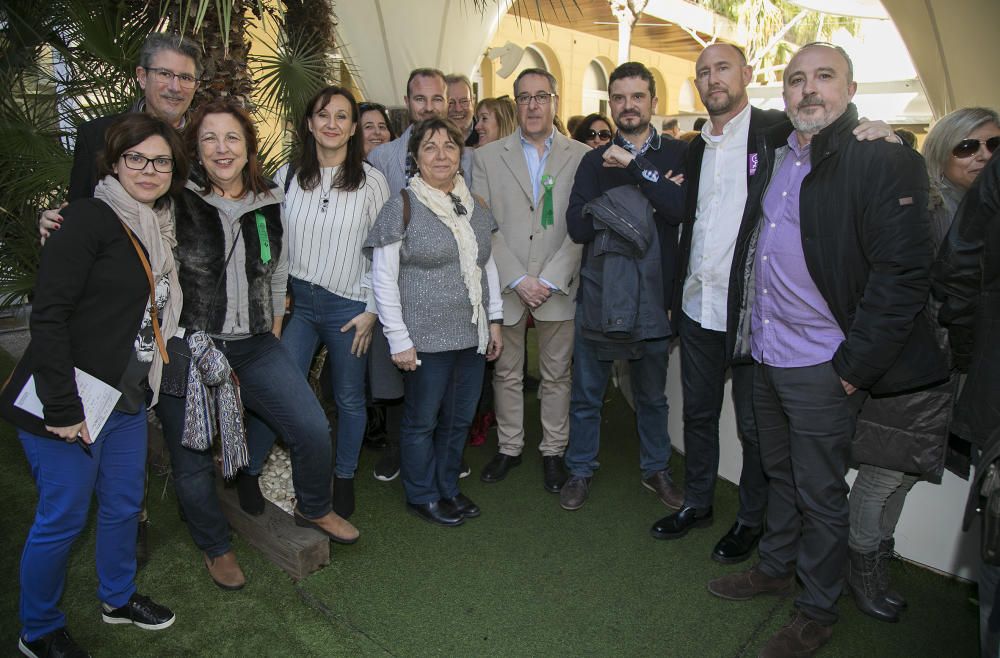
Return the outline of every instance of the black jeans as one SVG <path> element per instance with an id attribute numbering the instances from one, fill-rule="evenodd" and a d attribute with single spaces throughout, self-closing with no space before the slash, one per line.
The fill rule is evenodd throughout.
<path id="1" fill-rule="evenodd" d="M 724 387 L 727 368 L 726 332 L 707 330 L 682 312 L 680 322 L 685 458 L 685 505 L 702 510 L 713 505 L 719 461 L 719 420 L 724 398 Z M 757 429 L 753 411 L 753 364 L 732 366 L 732 389 L 738 436 L 742 444 L 743 462 L 739 485 L 739 507 L 736 520 L 749 527 L 761 527 L 767 502 L 767 483 L 761 463 Z"/>
<path id="2" fill-rule="evenodd" d="M 754 403 L 764 469 L 769 479 L 766 531 L 759 544 L 760 570 L 777 578 L 791 573 L 793 564 L 804 588 L 794 604 L 807 616 L 825 624 L 837 622 L 836 602 L 841 592 L 848 549 L 849 513 L 847 475 L 852 440 L 859 411 L 867 395 L 861 390 L 848 397 L 830 361 L 809 367 L 783 368 L 755 364 Z"/>
<path id="3" fill-rule="evenodd" d="M 252 446 L 255 441 L 273 441 L 274 432 L 282 436 L 291 453 L 293 484 L 299 511 L 307 518 L 320 518 L 331 510 L 332 445 L 328 422 L 305 377 L 295 365 L 287 351 L 271 333 L 233 341 L 215 340 L 216 347 L 224 352 L 239 380 L 241 398 L 247 413 L 247 440 Z M 230 550 L 230 531 L 215 491 L 212 450 L 196 451 L 181 445 L 184 421 L 184 399 L 161 394 L 156 410 L 164 429 L 164 437 L 171 455 L 174 486 L 195 544 L 211 558 Z"/>

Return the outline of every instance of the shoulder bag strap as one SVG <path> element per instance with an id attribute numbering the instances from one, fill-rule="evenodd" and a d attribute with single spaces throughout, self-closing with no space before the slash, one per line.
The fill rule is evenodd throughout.
<path id="1" fill-rule="evenodd" d="M 406 230 L 410 221 L 410 197 L 406 187 L 400 190 L 403 206 L 402 210 L 403 214 L 403 225 L 404 231 Z"/>
<path id="2" fill-rule="evenodd" d="M 160 327 L 156 302 L 155 285 L 150 265 L 144 252 L 133 232 L 123 221 L 122 225 L 126 232 L 143 266 L 146 275 L 150 290 L 150 311 L 155 341 L 159 350 L 164 364 L 169 363 L 169 358 L 161 332 Z"/>

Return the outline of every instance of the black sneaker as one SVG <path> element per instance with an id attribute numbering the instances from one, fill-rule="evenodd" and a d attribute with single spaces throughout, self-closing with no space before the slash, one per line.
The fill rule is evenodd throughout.
<path id="1" fill-rule="evenodd" d="M 399 475 L 400 469 L 400 458 L 398 446 L 390 446 L 384 451 L 382 456 L 376 464 L 374 468 L 374 475 L 375 479 L 385 482 L 392 481 Z"/>
<path id="2" fill-rule="evenodd" d="M 173 612 L 164 606 L 158 604 L 147 597 L 134 593 L 126 605 L 113 610 L 108 604 L 102 604 L 102 618 L 105 623 L 114 624 L 133 624 L 138 627 L 147 630 L 162 630 L 172 625 L 176 618 Z"/>
<path id="3" fill-rule="evenodd" d="M 19 637 L 18 648 L 23 655 L 33 658 L 90 658 L 90 654 L 80 647 L 69 634 L 67 629 L 63 627 L 47 634 L 31 642 L 26 641 L 23 636 Z"/>

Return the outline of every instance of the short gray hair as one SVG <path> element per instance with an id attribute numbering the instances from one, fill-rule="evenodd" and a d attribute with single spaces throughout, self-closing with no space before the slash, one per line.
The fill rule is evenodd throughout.
<path id="1" fill-rule="evenodd" d="M 518 94 L 518 86 L 521 79 L 529 75 L 535 75 L 545 77 L 548 81 L 553 94 L 558 95 L 558 88 L 556 78 L 549 72 L 540 68 L 527 68 L 520 72 L 513 84 L 513 87 L 515 98 Z"/>
<path id="2" fill-rule="evenodd" d="M 139 66 L 145 69 L 152 67 L 152 61 L 156 54 L 165 50 L 172 51 L 189 58 L 195 63 L 196 77 L 201 77 L 203 70 L 202 66 L 200 49 L 194 42 L 176 33 L 153 32 L 146 39 L 140 52 L 139 61 Z"/>
<path id="3" fill-rule="evenodd" d="M 470 97 L 474 97 L 474 89 L 471 81 L 466 75 L 460 74 L 447 74 L 445 78 L 446 85 L 461 83 L 465 84 L 469 88 Z"/>
<path id="4" fill-rule="evenodd" d="M 985 124 L 992 123 L 1000 127 L 1000 114 L 994 110 L 982 107 L 971 107 L 956 110 L 946 115 L 934 123 L 923 144 L 923 153 L 926 163 L 929 179 L 933 185 L 942 179 L 944 170 L 950 159 L 952 149 L 972 132 Z"/>

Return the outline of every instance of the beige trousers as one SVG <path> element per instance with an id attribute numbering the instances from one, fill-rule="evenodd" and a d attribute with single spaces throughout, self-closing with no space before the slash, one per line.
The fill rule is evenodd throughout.
<path id="1" fill-rule="evenodd" d="M 534 324 L 539 344 L 539 361 L 541 380 L 539 391 L 541 400 L 540 414 L 543 434 L 539 448 L 542 456 L 562 456 L 568 443 L 569 429 L 568 417 L 571 387 L 571 360 L 573 351 L 574 321 L 542 321 L 535 319 Z M 495 365 L 494 383 L 495 409 L 497 415 L 499 452 L 511 456 L 521 455 L 524 445 L 524 401 L 523 380 L 525 336 L 529 314 L 525 313 L 516 325 L 502 327 L 503 350 Z"/>

